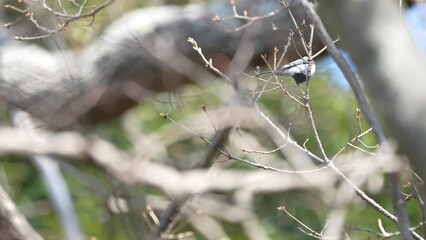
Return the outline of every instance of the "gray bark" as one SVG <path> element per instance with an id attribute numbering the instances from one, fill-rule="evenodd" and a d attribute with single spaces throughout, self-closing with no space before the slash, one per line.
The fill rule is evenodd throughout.
<path id="1" fill-rule="evenodd" d="M 426 116 L 426 96 L 424 92 L 426 88 L 426 62 L 419 49 L 415 46 L 397 6 L 395 2 L 382 0 L 374 1 L 361 0 L 351 1 L 328 0 L 321 3 L 320 12 L 328 26 L 343 37 L 342 44 L 350 53 L 364 81 L 366 89 L 388 128 L 390 134 L 396 141 L 400 152 L 408 156 L 416 171 L 422 178 L 426 180 L 426 126 L 425 122 Z"/>

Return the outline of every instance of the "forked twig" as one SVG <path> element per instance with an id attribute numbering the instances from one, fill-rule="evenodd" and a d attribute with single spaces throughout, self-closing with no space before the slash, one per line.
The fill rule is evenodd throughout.
<path id="1" fill-rule="evenodd" d="M 244 10 L 242 15 L 238 13 L 236 5 L 235 0 L 230 0 L 231 7 L 233 14 L 232 16 L 225 17 L 221 17 L 217 15 L 212 18 L 213 22 L 218 22 L 227 20 L 232 19 L 238 19 L 246 21 L 247 22 L 240 26 L 233 29 L 233 31 L 237 32 L 242 30 L 248 27 L 257 21 L 269 18 L 274 18 L 275 15 L 285 9 L 285 7 L 269 12 L 263 15 L 251 16 L 249 16 L 248 10 Z M 276 28 L 273 22 L 272 23 L 272 29 L 276 31 Z"/>
<path id="2" fill-rule="evenodd" d="M 75 14 L 68 14 L 64 7 L 62 5 L 60 0 L 59 5 L 62 11 L 58 11 L 49 6 L 46 1 L 36 1 L 30 6 L 26 9 L 20 9 L 10 4 L 6 4 L 4 7 L 6 8 L 22 14 L 33 24 L 43 33 L 35 36 L 15 36 L 14 39 L 17 40 L 33 40 L 45 38 L 58 33 L 66 29 L 69 24 L 77 20 L 88 18 L 92 18 L 90 25 L 93 23 L 96 14 L 113 3 L 115 0 L 106 0 L 101 4 L 95 7 L 91 10 L 87 12 L 83 13 L 87 0 L 85 0 L 81 5 L 77 4 L 78 9 Z M 49 14 L 54 16 L 58 18 L 59 23 L 57 28 L 50 29 L 40 24 L 39 24 L 32 11 L 35 7 L 43 9 Z M 11 27 L 19 21 L 23 17 L 18 17 L 15 21 L 4 24 L 4 27 L 8 28 Z M 76 5 L 75 1 L 69 1 Z"/>
<path id="3" fill-rule="evenodd" d="M 320 233 L 317 232 L 308 226 L 300 220 L 288 212 L 285 206 L 281 206 L 277 207 L 277 210 L 282 211 L 284 211 L 288 216 L 294 220 L 305 229 L 309 231 L 309 232 L 307 233 L 316 238 L 324 239 L 325 236 L 324 236 Z M 301 231 L 303 230 L 299 228 Z"/>
<path id="4" fill-rule="evenodd" d="M 209 168 L 212 164 L 218 153 L 222 151 L 221 149 L 224 145 L 229 135 L 231 128 L 228 127 L 223 129 L 216 133 L 211 142 L 200 135 L 197 135 L 209 144 L 209 146 L 203 158 L 197 164 L 193 169 L 204 169 Z M 166 231 L 170 224 L 178 214 L 179 210 L 186 202 L 186 201 L 192 197 L 192 195 L 187 195 L 179 199 L 174 200 L 163 213 L 160 219 L 160 224 L 154 229 L 153 234 L 153 238 L 158 237 L 165 231 Z M 195 134 L 197 134 L 191 130 L 183 125 L 179 125 Z M 167 116 L 166 119 L 173 121 L 172 119 Z"/>

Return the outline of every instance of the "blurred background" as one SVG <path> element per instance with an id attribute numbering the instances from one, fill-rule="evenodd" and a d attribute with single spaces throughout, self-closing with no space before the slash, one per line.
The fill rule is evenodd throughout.
<path id="1" fill-rule="evenodd" d="M 90 142 L 103 141 L 112 145 L 111 149 L 123 155 L 123 167 L 129 167 L 127 176 L 121 176 L 89 152 L 80 156 L 52 153 L 47 155 L 58 162 L 70 194 L 83 239 L 155 239 L 152 234 L 158 227 L 162 215 L 173 202 L 180 202 L 179 214 L 172 218 L 161 239 L 307 239 L 320 238 L 334 222 L 330 221 L 336 209 L 342 210 L 344 222 L 339 225 L 340 239 L 400 239 L 386 233 L 398 232 L 398 227 L 345 187 L 345 183 L 329 170 L 320 170 L 324 165 L 305 153 L 303 149 L 321 157 L 307 110 L 279 88 L 281 83 L 289 94 L 302 101 L 307 84 L 296 85 L 291 78 L 257 79 L 255 73 L 256 66 L 269 70 L 261 55 L 274 67 L 274 47 L 278 49 L 276 57 L 281 58 L 286 44 L 290 44 L 280 65 L 298 59 L 304 51 L 298 34 L 286 8 L 274 1 L 236 1 L 234 6 L 227 1 L 116 1 L 87 18 L 77 19 L 59 31 L 54 30 L 72 16 L 85 14 L 106 2 L 100 1 L 50 1 L 5 1 L 0 13 L 3 24 L 11 24 L 1 33 L 2 73 L 2 87 L 17 98 L 1 99 L 2 128 L 11 127 L 13 106 L 27 111 L 42 122 L 49 132 L 60 133 L 67 131 L 77 132 Z M 332 59 L 324 52 L 314 59 L 318 70 L 309 83 L 309 101 L 324 150 L 330 158 L 339 153 L 334 161 L 340 169 L 373 199 L 386 209 L 393 209 L 386 180 L 387 164 L 376 160 L 377 143 L 372 132 L 368 132 L 351 146 L 347 143 L 370 128 L 359 111 L 351 89 Z M 67 239 L 40 169 L 29 159 L 34 156 L 35 150 L 27 152 L 4 151 L 0 165 L 0 182 L 33 228 L 45 239 Z M 403 1 L 400 8 L 420 49 L 424 50 L 426 9 L 423 3 Z M 402 175 L 408 215 L 413 226 L 425 220 L 422 203 L 416 196 L 415 185 L 423 185 L 404 164 Z M 209 170 L 193 170 L 212 144 L 208 141 L 229 124 L 232 128 L 222 153 L 215 157 Z M 136 173 L 144 162 L 150 162 L 168 170 L 166 175 L 146 181 Z M 187 41 L 188 37 L 194 38 L 206 58 L 233 82 L 239 84 L 237 88 L 215 72 L 205 67 L 206 63 Z M 303 14 L 296 5 L 289 5 L 308 42 L 310 31 Z M 261 92 L 258 111 L 238 97 L 242 95 L 252 98 Z M 278 132 L 261 117 L 267 115 L 291 141 L 278 137 Z M 263 169 L 258 165 L 291 171 L 308 171 L 304 173 L 278 173 Z M 200 182 L 213 180 L 209 186 L 185 196 L 197 187 L 197 178 Z M 312 47 L 315 53 L 324 47 L 315 35 Z M 181 183 L 182 195 L 173 183 L 175 174 Z M 69 17 L 51 14 L 52 9 Z M 257 19 L 243 19 L 248 16 L 264 16 Z M 169 119 L 163 119 L 160 113 L 168 113 Z M 17 42 L 16 37 L 31 39 Z M 244 159 L 255 164 L 251 165 L 237 159 Z M 241 15 L 235 17 L 233 6 Z M 226 176 L 220 181 L 214 175 Z M 276 17 L 265 16 L 272 11 Z M 269 80 L 265 91 L 261 89 Z M 420 235 L 426 232 L 419 227 Z M 13 80 L 17 86 L 10 87 Z M 279 210 L 284 205 L 287 211 Z M 290 214 L 305 224 L 296 221 Z M 330 177 L 320 180 L 323 175 Z"/>

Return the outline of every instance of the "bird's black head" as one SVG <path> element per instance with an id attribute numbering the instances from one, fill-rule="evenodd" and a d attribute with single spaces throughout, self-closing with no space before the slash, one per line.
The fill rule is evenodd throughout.
<path id="1" fill-rule="evenodd" d="M 301 73 L 297 73 L 292 76 L 292 77 L 296 82 L 298 85 L 306 81 L 307 80 L 307 76 L 305 74 Z"/>

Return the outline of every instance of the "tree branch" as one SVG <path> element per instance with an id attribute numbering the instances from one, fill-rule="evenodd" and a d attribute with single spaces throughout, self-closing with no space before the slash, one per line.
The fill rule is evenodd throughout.
<path id="1" fill-rule="evenodd" d="M 0 186 L 0 239 L 17 240 L 40 240 L 44 239 L 34 231 L 30 225 L 27 220 L 18 210 L 15 204 L 5 190 Z"/>
<path id="2" fill-rule="evenodd" d="M 340 51 L 335 45 L 332 39 L 325 28 L 311 3 L 305 0 L 299 0 L 309 19 L 316 27 L 317 33 L 324 44 L 327 48 L 328 51 L 339 67 L 348 81 L 352 89 L 360 107 L 369 124 L 373 129 L 373 131 L 379 144 L 385 147 L 383 151 L 390 152 L 386 144 L 386 139 L 381 125 L 372 110 L 369 104 L 362 88 L 359 80 L 354 73 Z M 390 173 L 392 193 L 392 197 L 394 205 L 398 218 L 397 224 L 398 223 L 401 233 L 401 237 L 404 239 L 411 239 L 409 230 L 410 226 L 408 217 L 405 206 L 405 202 L 401 193 L 400 178 L 399 173 Z M 419 239 L 419 235 L 412 231 L 411 234 L 417 239 Z M 344 17 L 348 19 L 348 15 Z M 335 9 L 337 11 L 341 11 L 336 9 Z"/>

